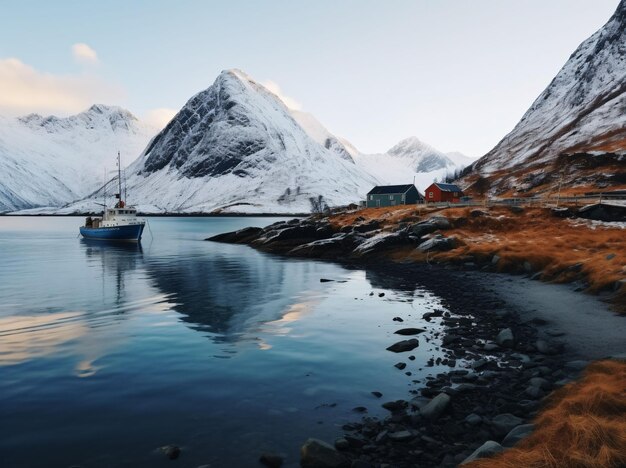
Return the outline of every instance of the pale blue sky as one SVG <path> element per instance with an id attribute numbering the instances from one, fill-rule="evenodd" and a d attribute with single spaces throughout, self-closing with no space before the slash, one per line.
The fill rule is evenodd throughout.
<path id="1" fill-rule="evenodd" d="M 384 151 L 411 134 L 445 151 L 458 150 L 477 157 L 487 152 L 513 127 L 534 99 L 548 84 L 580 42 L 604 24 L 617 7 L 618 0 L 514 0 L 264 1 L 29 1 L 1 2 L 0 40 L 0 112 L 13 114 L 34 111 L 64 115 L 87 106 L 88 101 L 122 105 L 141 117 L 158 108 L 179 109 L 191 95 L 209 86 L 222 69 L 238 67 L 260 82 L 272 81 L 337 135 L 345 137 L 364 152 Z M 73 44 L 86 43 L 98 57 L 72 56 Z"/>

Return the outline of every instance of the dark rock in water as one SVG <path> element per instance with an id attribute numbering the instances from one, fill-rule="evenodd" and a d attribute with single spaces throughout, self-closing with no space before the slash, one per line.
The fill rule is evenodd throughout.
<path id="1" fill-rule="evenodd" d="M 416 335 L 425 331 L 424 329 L 416 328 L 404 328 L 397 331 L 393 333 L 396 334 L 407 336 Z"/>
<path id="2" fill-rule="evenodd" d="M 323 283 L 328 282 L 332 282 L 335 280 L 323 278 L 320 278 L 320 282 Z"/>
<path id="3" fill-rule="evenodd" d="M 382 292 L 378 294 L 378 297 L 383 297 L 386 295 L 384 294 L 386 293 Z"/>
<path id="4" fill-rule="evenodd" d="M 499 346 L 511 348 L 514 344 L 514 337 L 512 332 L 510 328 L 502 329 L 498 334 L 496 338 L 496 342 Z"/>
<path id="5" fill-rule="evenodd" d="M 384 395 L 380 392 L 378 391 L 372 391 L 371 394 L 375 396 L 376 398 L 380 398 Z"/>
<path id="6" fill-rule="evenodd" d="M 398 322 L 403 322 L 404 320 L 402 318 L 398 317 L 395 317 L 391 320 Z"/>
<path id="7" fill-rule="evenodd" d="M 401 370 L 405 369 L 406 367 L 406 363 L 400 362 L 398 363 L 397 363 L 393 366 Z"/>
<path id="8" fill-rule="evenodd" d="M 488 457 L 496 454 L 504 450 L 501 445 L 494 441 L 487 441 L 473 452 L 473 453 L 462 462 L 461 465 L 468 463 L 477 459 Z"/>
<path id="9" fill-rule="evenodd" d="M 448 406 L 450 402 L 450 396 L 445 393 L 440 393 L 427 404 L 420 409 L 420 414 L 425 417 L 432 420 L 437 419 L 445 410 Z"/>
<path id="10" fill-rule="evenodd" d="M 168 445 L 160 447 L 160 450 L 168 459 L 173 460 L 177 459 L 180 455 L 181 451 L 179 447 L 174 445 Z"/>
<path id="11" fill-rule="evenodd" d="M 259 462 L 263 465 L 270 468 L 280 468 L 285 460 L 280 455 L 269 453 L 264 453 L 259 457 Z"/>
<path id="12" fill-rule="evenodd" d="M 301 467 L 306 468 L 341 468 L 349 466 L 347 459 L 343 456 L 332 446 L 327 443 L 320 440 L 311 438 L 307 440 L 301 448 Z"/>
<path id="13" fill-rule="evenodd" d="M 210 241 L 232 243 L 246 243 L 256 238 L 259 234 L 263 232 L 263 229 L 258 227 L 248 227 L 237 231 L 220 234 L 204 239 Z"/>
<path id="14" fill-rule="evenodd" d="M 396 343 L 386 348 L 387 350 L 398 353 L 403 352 L 410 351 L 414 349 L 419 346 L 419 341 L 416 339 L 412 339 L 408 340 L 404 340 Z"/>
<path id="15" fill-rule="evenodd" d="M 530 435 L 534 429 L 534 424 L 524 424 L 514 427 L 506 436 L 502 442 L 502 446 L 507 447 L 513 447 L 518 442 L 524 438 Z"/>
<path id="16" fill-rule="evenodd" d="M 397 401 L 392 401 L 383 403 L 381 406 L 389 411 L 394 412 L 400 411 L 406 408 L 408 404 L 407 403 L 406 401 L 402 400 L 395 400 Z"/>
<path id="17" fill-rule="evenodd" d="M 350 444 L 348 440 L 344 438 L 339 438 L 335 440 L 334 445 L 337 450 L 347 450 L 350 448 Z"/>
<path id="18" fill-rule="evenodd" d="M 364 413 L 367 412 L 367 408 L 362 406 L 359 406 L 354 408 L 351 410 L 354 412 L 360 413 Z"/>

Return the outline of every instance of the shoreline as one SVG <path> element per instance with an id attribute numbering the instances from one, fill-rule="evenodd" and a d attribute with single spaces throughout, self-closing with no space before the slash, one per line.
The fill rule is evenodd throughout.
<path id="1" fill-rule="evenodd" d="M 388 462 L 397 467 L 424 466 L 456 466 L 472 456 L 487 456 L 510 447 L 533 431 L 532 422 L 551 401 L 555 390 L 578 378 L 592 359 L 608 357 L 601 333 L 611 333 L 611 348 L 621 354 L 626 350 L 620 347 L 626 318 L 613 313 L 596 297 L 569 289 L 531 280 L 540 278 L 537 272 L 524 268 L 526 278 L 510 275 L 521 271 L 496 269 L 499 258 L 488 255 L 481 264 L 466 258 L 461 262 L 451 261 L 449 248 L 443 249 L 448 256 L 438 261 L 428 256 L 405 256 L 408 250 L 413 251 L 425 238 L 432 245 L 452 239 L 430 233 L 451 228 L 451 222 L 443 220 L 425 221 L 411 227 L 397 220 L 392 232 L 381 230 L 382 222 L 364 219 L 357 213 L 357 220 L 341 226 L 327 220 L 310 218 L 276 223 L 265 228 L 248 228 L 206 239 L 211 241 L 245 244 L 262 251 L 290 257 L 333 261 L 350 268 L 371 269 L 402 277 L 401 281 L 424 285 L 434 290 L 449 311 L 422 317 L 429 320 L 441 320 L 445 327 L 441 337 L 450 371 L 433 377 L 405 400 L 377 402 L 391 413 L 386 419 L 364 417 L 360 422 L 344 425 L 345 435 L 326 447 L 319 441 L 307 441 L 302 450 L 304 463 L 308 454 L 321 450 L 341 461 L 372 467 Z M 589 332 L 584 322 L 604 313 L 606 320 L 597 327 L 591 327 L 593 336 L 572 338 L 572 331 Z M 563 315 L 582 303 L 593 309 L 588 317 L 585 310 L 571 324 Z M 424 222 L 429 224 L 426 236 L 415 239 L 411 233 L 420 229 Z M 524 303 L 524 292 L 535 291 L 533 304 Z M 546 302 L 546 290 L 556 297 Z M 517 292 L 507 284 L 518 282 Z M 619 323 L 622 327 L 612 327 L 609 323 Z M 413 216 L 412 223 L 422 218 Z"/>
<path id="2" fill-rule="evenodd" d="M 310 216 L 310 213 L 291 213 L 287 214 L 277 213 L 262 213 L 254 214 L 250 213 L 246 214 L 240 213 L 169 213 L 157 214 L 137 213 L 137 216 L 152 218 L 153 217 L 230 217 L 274 217 L 297 218 L 301 218 Z M 0 217 L 76 217 L 99 216 L 103 213 L 83 213 L 61 214 L 26 214 L 0 213 Z"/>

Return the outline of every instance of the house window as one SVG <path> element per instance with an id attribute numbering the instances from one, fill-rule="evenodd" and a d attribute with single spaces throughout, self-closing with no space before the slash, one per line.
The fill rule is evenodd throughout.
<path id="1" fill-rule="evenodd" d="M 394 199 L 394 196 L 393 195 L 389 195 L 389 199 L 392 200 Z"/>
<path id="2" fill-rule="evenodd" d="M 372 195 L 370 195 L 370 200 L 373 200 L 374 198 L 374 196 Z"/>
<path id="3" fill-rule="evenodd" d="M 458 196 L 458 192 L 453 192 L 453 196 L 456 197 Z"/>
<path id="4" fill-rule="evenodd" d="M 429 192 L 429 197 L 430 199 L 434 198 L 434 196 L 433 192 Z"/>

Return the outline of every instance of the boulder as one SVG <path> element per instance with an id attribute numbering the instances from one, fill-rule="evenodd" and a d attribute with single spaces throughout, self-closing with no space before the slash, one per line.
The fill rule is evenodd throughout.
<path id="1" fill-rule="evenodd" d="M 217 242 L 234 243 L 246 243 L 258 237 L 263 231 L 263 229 L 258 227 L 248 227 L 237 231 L 218 234 L 214 236 L 210 237 L 204 240 Z"/>
<path id="2" fill-rule="evenodd" d="M 496 338 L 496 343 L 500 346 L 510 348 L 512 348 L 514 344 L 514 337 L 511 328 L 502 329 L 498 334 Z"/>
<path id="3" fill-rule="evenodd" d="M 160 450 L 168 459 L 173 460 L 177 459 L 180 455 L 181 454 L 181 450 L 178 446 L 174 445 L 168 445 L 160 447 Z"/>
<path id="4" fill-rule="evenodd" d="M 453 249 L 456 245 L 456 241 L 454 237 L 447 238 L 442 236 L 438 236 L 427 240 L 418 245 L 418 249 L 423 252 L 432 251 L 444 251 Z"/>
<path id="5" fill-rule="evenodd" d="M 502 442 L 501 446 L 508 447 L 513 447 L 517 442 L 531 434 L 534 429 L 534 424 L 524 424 L 515 427 L 508 433 Z"/>
<path id="6" fill-rule="evenodd" d="M 389 439 L 393 441 L 400 442 L 404 442 L 412 439 L 416 436 L 413 433 L 407 430 L 403 430 L 401 431 L 393 432 L 388 434 Z"/>
<path id="7" fill-rule="evenodd" d="M 280 468 L 284 461 L 283 457 L 279 455 L 270 453 L 265 453 L 260 456 L 259 461 L 261 464 L 269 468 Z"/>
<path id="8" fill-rule="evenodd" d="M 402 232 L 396 232 L 392 233 L 379 233 L 365 240 L 361 243 L 353 250 L 352 255 L 359 257 L 365 256 L 384 251 L 392 247 L 395 247 L 411 243 L 410 239 Z"/>
<path id="9" fill-rule="evenodd" d="M 419 341 L 414 338 L 412 339 L 400 341 L 386 348 L 389 352 L 390 351 L 398 353 L 403 352 L 410 351 L 414 349 L 419 346 Z"/>
<path id="10" fill-rule="evenodd" d="M 341 468 L 349 466 L 346 458 L 339 453 L 336 449 L 327 443 L 317 439 L 309 438 L 301 448 L 301 466 L 304 468 Z"/>
<path id="11" fill-rule="evenodd" d="M 448 406 L 450 402 L 450 396 L 445 393 L 440 393 L 435 397 L 427 404 L 420 408 L 420 414 L 424 417 L 433 420 L 438 418 L 445 410 Z"/>
<path id="12" fill-rule="evenodd" d="M 474 460 L 491 456 L 503 451 L 503 447 L 495 441 L 487 441 L 482 445 L 475 450 L 471 455 L 464 460 L 461 464 L 465 464 L 474 461 Z"/>
<path id="13" fill-rule="evenodd" d="M 393 333 L 396 334 L 407 336 L 416 335 L 421 333 L 425 331 L 424 329 L 418 328 L 404 328 L 397 331 Z"/>
<path id="14" fill-rule="evenodd" d="M 577 215 L 580 217 L 588 219 L 609 222 L 621 222 L 626 221 L 626 205 L 616 204 L 618 203 L 613 204 L 609 202 L 602 202 L 604 203 L 593 204 L 582 207 L 578 210 Z"/>
<path id="15" fill-rule="evenodd" d="M 504 413 L 496 416 L 492 419 L 491 423 L 493 427 L 497 433 L 502 435 L 507 434 L 515 427 L 521 425 L 524 421 L 520 418 L 509 413 Z"/>
<path id="16" fill-rule="evenodd" d="M 472 426 L 479 425 L 482 421 L 482 417 L 475 413 L 472 413 L 465 417 L 464 421 L 468 424 Z"/>

